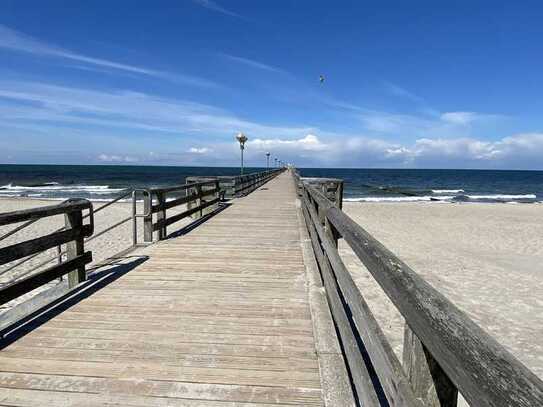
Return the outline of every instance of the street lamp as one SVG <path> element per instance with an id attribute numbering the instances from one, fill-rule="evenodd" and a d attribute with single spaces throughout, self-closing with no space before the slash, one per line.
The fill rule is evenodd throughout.
<path id="1" fill-rule="evenodd" d="M 276 158 L 274 158 L 275 162 L 275 167 L 277 167 L 277 163 L 278 159 Z"/>
<path id="2" fill-rule="evenodd" d="M 267 162 L 267 170 L 269 170 L 269 162 L 270 152 L 266 152 Z"/>
<path id="3" fill-rule="evenodd" d="M 244 160 L 243 155 L 245 143 L 248 139 L 243 133 L 238 133 L 238 134 L 236 137 L 236 138 L 240 145 L 241 157 L 241 175 L 243 175 L 244 169 Z"/>

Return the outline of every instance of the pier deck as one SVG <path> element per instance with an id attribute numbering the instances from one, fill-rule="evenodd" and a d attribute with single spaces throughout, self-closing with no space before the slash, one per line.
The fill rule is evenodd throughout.
<path id="1" fill-rule="evenodd" d="M 289 173 L 283 173 L 253 193 L 234 202 L 231 206 L 185 235 L 163 241 L 144 250 L 140 257 L 134 256 L 141 264 L 67 306 L 0 351 L 0 405 L 21 406 L 81 406 L 104 405 L 141 406 L 221 406 L 324 405 L 308 292 L 293 179 Z"/>

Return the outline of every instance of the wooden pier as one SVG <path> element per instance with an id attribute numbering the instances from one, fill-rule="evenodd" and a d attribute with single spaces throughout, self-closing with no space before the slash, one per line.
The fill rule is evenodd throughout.
<path id="1" fill-rule="evenodd" d="M 472 406 L 535 406 L 543 404 L 543 383 L 471 320 L 341 211 L 341 180 L 303 180 L 292 170 L 249 177 L 245 182 L 255 191 L 229 202 L 199 220 L 199 225 L 168 235 L 166 209 L 172 206 L 163 196 L 166 190 L 148 191 L 145 220 L 146 240 L 151 240 L 155 231 L 160 240 L 94 269 L 87 280 L 82 272 L 91 255 L 84 252 L 83 237 L 92 233 L 92 206 L 89 225 L 84 225 L 82 211 L 89 206 L 83 202 L 74 202 L 39 211 L 39 217 L 66 212 L 67 230 L 55 234 L 55 241 L 69 241 L 70 260 L 0 290 L 0 304 L 8 301 L 44 282 L 70 272 L 71 290 L 3 329 L 4 337 L 0 343 L 0 406 L 270 406 L 383 406 L 456 407 L 459 390 Z M 345 239 L 407 320 L 403 364 L 395 355 L 337 252 L 338 239 Z M 196 184 L 189 187 L 198 192 L 169 202 L 185 203 L 198 198 L 196 205 L 181 215 L 174 215 L 174 220 L 196 213 L 220 201 L 218 181 L 206 191 Z M 0 249 L 0 265 L 31 254 L 39 248 L 55 246 L 40 238 Z M 0 214 L 0 225 L 35 220 L 38 212 Z M 152 193 L 159 197 L 153 205 Z"/>
<path id="2" fill-rule="evenodd" d="M 284 173 L 247 197 L 236 200 L 233 204 L 186 235 L 166 240 L 133 254 L 124 261 L 125 267 L 131 260 L 142 263 L 90 295 L 71 300 L 70 305 L 53 317 L 46 317 L 24 335 L 0 351 L 0 405 L 35 406 L 101 405 L 160 406 L 219 406 L 323 405 L 320 374 L 308 294 L 308 282 L 303 258 L 295 186 L 291 175 Z"/>

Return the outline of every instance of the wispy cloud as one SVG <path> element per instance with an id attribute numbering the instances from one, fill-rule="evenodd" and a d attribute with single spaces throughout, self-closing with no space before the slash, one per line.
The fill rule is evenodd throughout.
<path id="1" fill-rule="evenodd" d="M 210 105 L 195 103 L 187 100 L 169 99 L 154 95 L 128 91 L 103 91 L 30 82 L 0 80 L 0 121 L 20 125 L 39 122 L 71 125 L 98 126 L 111 129 L 137 130 L 145 132 L 184 134 L 206 134 L 212 136 L 232 135 L 239 131 L 263 135 L 297 136 L 312 131 L 311 127 L 286 127 L 263 124 L 240 118 L 233 113 Z"/>
<path id="2" fill-rule="evenodd" d="M 207 9 L 224 14 L 230 16 L 235 17 L 242 18 L 242 16 L 225 8 L 221 6 L 216 2 L 211 0 L 193 0 L 193 2 Z"/>
<path id="3" fill-rule="evenodd" d="M 54 45 L 45 43 L 34 38 L 12 29 L 4 25 L 0 24 L 0 48 L 8 49 L 13 51 L 26 53 L 34 55 L 58 58 L 73 61 L 91 66 L 99 67 L 136 74 L 159 78 L 182 84 L 203 87 L 215 87 L 219 85 L 205 79 L 188 75 L 178 74 L 146 68 L 141 66 L 125 64 L 105 59 L 96 58 L 73 52 Z"/>
<path id="4" fill-rule="evenodd" d="M 257 61 L 247 58 L 232 55 L 224 53 L 217 54 L 227 59 L 234 62 L 248 66 L 254 68 L 271 72 L 280 73 L 286 74 L 287 72 L 280 68 L 270 65 Z"/>
<path id="5" fill-rule="evenodd" d="M 508 118 L 503 115 L 460 111 L 439 113 L 428 115 L 404 114 L 393 113 L 378 111 L 366 110 L 360 112 L 358 116 L 367 131 L 377 134 L 392 135 L 399 137 L 408 137 L 412 139 L 418 137 L 464 137 L 469 136 L 475 125 L 486 125 L 502 122 Z"/>
<path id="6" fill-rule="evenodd" d="M 402 97 L 417 103 L 424 103 L 424 99 L 421 97 L 413 93 L 402 87 L 385 80 L 383 84 L 386 91 L 391 94 L 395 96 Z"/>
<path id="7" fill-rule="evenodd" d="M 441 114 L 441 120 L 445 122 L 454 124 L 463 125 L 467 125 L 480 118 L 481 115 L 474 112 L 448 112 Z"/>

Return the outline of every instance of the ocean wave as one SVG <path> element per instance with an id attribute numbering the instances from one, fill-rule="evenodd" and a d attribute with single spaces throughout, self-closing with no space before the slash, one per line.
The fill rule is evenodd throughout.
<path id="1" fill-rule="evenodd" d="M 434 194 L 457 194 L 466 192 L 462 189 L 439 189 L 430 191 Z"/>
<path id="2" fill-rule="evenodd" d="M 537 198 L 535 194 L 522 194 L 518 195 L 498 194 L 490 194 L 488 195 L 466 195 L 468 198 L 477 200 L 480 199 L 489 199 L 510 200 L 527 199 L 531 199 L 535 200 Z"/>
<path id="3" fill-rule="evenodd" d="M 371 197 L 349 198 L 345 198 L 344 201 L 349 202 L 426 202 L 435 201 L 437 202 L 450 200 L 454 198 L 454 196 L 441 196 L 437 197 L 431 196 L 403 196 L 401 197 Z"/>
<path id="4" fill-rule="evenodd" d="M 464 202 L 482 202 L 499 203 L 503 202 L 508 203 L 526 203 L 537 202 L 537 196 L 534 194 L 501 194 L 471 195 L 459 194 L 457 195 L 452 195 L 430 196 L 426 195 L 422 196 L 417 196 L 385 197 L 367 197 L 345 198 L 344 202 L 445 202 L 453 203 Z"/>
<path id="5" fill-rule="evenodd" d="M 0 187 L 0 194 L 15 193 L 43 192 L 56 193 L 78 193 L 100 194 L 115 193 L 123 191 L 125 188 L 111 188 L 107 185 L 63 185 L 52 182 L 32 186 L 18 185 L 14 185 L 11 183 Z"/>

